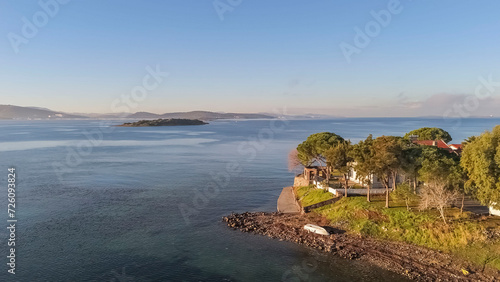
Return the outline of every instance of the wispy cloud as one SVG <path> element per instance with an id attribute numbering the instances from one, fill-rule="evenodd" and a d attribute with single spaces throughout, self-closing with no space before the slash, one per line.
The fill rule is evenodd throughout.
<path id="1" fill-rule="evenodd" d="M 469 94 L 437 93 L 422 99 L 411 98 L 403 92 L 394 96 L 394 99 L 379 99 L 375 101 L 371 100 L 369 102 L 361 100 L 354 101 L 353 105 L 345 107 L 338 106 L 329 108 L 324 107 L 316 109 L 306 108 L 290 108 L 290 113 L 301 114 L 325 114 L 344 117 L 400 117 L 437 116 L 441 117 L 447 110 L 455 104 L 463 104 Z M 476 110 L 470 112 L 470 116 L 483 116 L 498 115 L 498 109 L 500 109 L 500 97 L 488 97 L 479 104 Z"/>

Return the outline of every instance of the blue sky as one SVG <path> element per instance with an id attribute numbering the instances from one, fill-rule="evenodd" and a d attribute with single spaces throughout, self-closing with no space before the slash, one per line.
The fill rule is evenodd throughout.
<path id="1" fill-rule="evenodd" d="M 500 81 L 500 16 L 500 1 L 339 1 L 293 0 L 281 1 L 239 0 L 105 1 L 91 0 L 83 1 L 41 0 L 42 3 L 57 3 L 58 9 L 30 39 L 23 35 L 24 17 L 32 24 L 43 9 L 38 1 L 5 0 L 0 2 L 0 104 L 43 107 L 70 112 L 112 112 L 111 103 L 123 95 L 130 95 L 132 89 L 142 83 L 148 65 L 171 74 L 130 111 L 170 112 L 175 111 L 204 110 L 232 112 L 268 112 L 285 107 L 289 113 L 316 113 L 347 116 L 401 116 L 442 115 L 456 104 L 473 103 L 466 112 L 471 115 L 493 115 L 498 111 L 500 87 L 485 99 L 466 100 L 480 83 L 478 78 L 491 76 L 493 81 Z M 366 33 L 366 26 L 375 21 L 371 11 L 378 13 L 383 10 L 392 15 L 388 23 L 370 36 L 370 42 L 347 60 L 339 46 L 343 42 L 355 47 L 355 27 Z M 214 2 L 221 7 L 231 7 L 221 17 L 214 6 Z M 12 34 L 24 38 L 24 43 L 12 43 Z M 389 5 L 397 5 L 399 13 L 390 13 Z"/>

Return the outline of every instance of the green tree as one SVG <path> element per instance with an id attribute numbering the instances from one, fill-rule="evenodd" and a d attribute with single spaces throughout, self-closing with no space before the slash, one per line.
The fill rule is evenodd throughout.
<path id="1" fill-rule="evenodd" d="M 404 138 L 408 140 L 410 136 L 414 135 L 418 136 L 417 140 L 442 140 L 447 143 L 451 141 L 453 139 L 452 138 L 448 132 L 440 128 L 434 128 L 424 127 L 419 129 L 413 130 L 405 134 Z"/>
<path id="2" fill-rule="evenodd" d="M 471 136 L 469 137 L 462 142 L 462 145 L 465 146 L 470 143 L 471 143 L 477 139 L 479 137 L 477 136 Z"/>
<path id="3" fill-rule="evenodd" d="M 409 203 L 417 199 L 417 195 L 414 194 L 410 185 L 406 183 L 402 183 L 404 184 L 399 185 L 397 190 L 396 190 L 391 194 L 395 199 L 404 201 L 406 205 L 408 211 L 410 210 Z"/>
<path id="4" fill-rule="evenodd" d="M 470 138 L 463 151 L 461 160 L 461 164 L 468 176 L 466 187 L 471 190 L 476 198 L 484 205 L 492 205 L 500 209 L 500 125 L 496 125 L 491 132 L 486 132 L 475 138 Z"/>
<path id="5" fill-rule="evenodd" d="M 371 133 L 367 138 L 354 145 L 351 151 L 351 155 L 354 162 L 353 166 L 356 171 L 356 178 L 362 182 L 363 184 L 367 185 L 367 201 L 370 202 L 370 190 L 372 183 L 371 179 L 375 169 L 373 159 L 373 138 Z"/>
<path id="6" fill-rule="evenodd" d="M 411 182 L 413 182 L 413 193 L 416 194 L 417 192 L 418 176 L 418 172 L 421 167 L 422 146 L 414 146 L 410 145 L 404 148 L 403 151 L 402 164 L 402 168 L 407 178 L 411 179 Z"/>
<path id="7" fill-rule="evenodd" d="M 349 140 L 345 140 L 340 142 L 333 146 L 325 152 L 326 160 L 327 164 L 333 169 L 337 170 L 343 175 L 344 179 L 344 184 L 345 192 L 344 197 L 347 197 L 348 182 L 349 180 L 348 176 L 351 168 L 352 160 L 351 154 L 352 146 Z"/>
<path id="8" fill-rule="evenodd" d="M 457 155 L 451 153 L 446 150 L 431 146 L 423 147 L 421 161 L 422 166 L 419 171 L 419 176 L 425 183 L 424 188 L 421 192 L 422 201 L 420 206 L 423 208 L 437 208 L 443 221 L 446 223 L 444 209 L 452 203 L 456 198 L 463 180 L 463 175 L 459 160 Z"/>
<path id="9" fill-rule="evenodd" d="M 316 133 L 309 136 L 305 141 L 298 145 L 297 149 L 298 153 L 298 158 L 302 164 L 307 167 L 312 165 L 315 163 L 325 168 L 323 170 L 325 173 L 328 181 L 330 172 L 326 162 L 325 152 L 333 146 L 345 140 L 342 137 L 334 133 L 326 132 Z"/>
<path id="10" fill-rule="evenodd" d="M 386 188 L 386 208 L 389 208 L 389 183 L 392 177 L 394 190 L 396 187 L 396 179 L 398 170 L 401 169 L 403 149 L 401 138 L 394 136 L 382 136 L 377 138 L 373 142 L 373 157 L 374 173 Z"/>

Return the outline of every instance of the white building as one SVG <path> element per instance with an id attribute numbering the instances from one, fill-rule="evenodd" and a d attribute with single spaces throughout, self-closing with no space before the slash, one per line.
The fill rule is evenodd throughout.
<path id="1" fill-rule="evenodd" d="M 371 184 L 372 184 L 371 188 L 385 188 L 385 187 L 382 181 L 376 176 L 372 174 L 369 178 Z M 364 185 L 367 183 L 361 183 L 364 182 L 359 179 L 358 178 L 357 173 L 355 169 L 355 165 L 354 163 L 354 168 L 351 168 L 351 170 L 349 173 L 349 180 L 360 184 Z M 399 183 L 404 182 L 406 178 L 405 179 L 404 175 L 397 174 L 396 177 L 396 182 Z M 392 188 L 393 182 L 392 177 L 390 177 L 389 182 L 389 188 Z"/>

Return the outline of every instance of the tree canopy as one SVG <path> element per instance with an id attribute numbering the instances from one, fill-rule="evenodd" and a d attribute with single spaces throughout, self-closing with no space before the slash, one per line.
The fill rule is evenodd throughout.
<path id="1" fill-rule="evenodd" d="M 461 164 L 467 174 L 469 179 L 466 184 L 473 192 L 476 197 L 482 204 L 500 207 L 500 125 L 496 125 L 491 132 L 486 132 L 476 138 L 470 138 L 470 142 L 465 146 L 462 153 Z"/>
<path id="2" fill-rule="evenodd" d="M 325 152 L 333 146 L 345 140 L 342 137 L 334 133 L 328 132 L 324 132 L 320 133 L 316 133 L 309 136 L 305 141 L 298 145 L 297 149 L 298 153 L 298 157 L 303 166 L 309 166 L 316 162 L 319 165 L 326 165 L 326 161 Z"/>
<path id="3" fill-rule="evenodd" d="M 446 223 L 444 209 L 454 201 L 462 185 L 463 179 L 462 175 L 463 175 L 457 155 L 450 153 L 446 150 L 431 146 L 423 147 L 421 161 L 421 167 L 419 171 L 420 178 L 425 181 L 426 184 L 421 192 L 421 208 L 437 208 L 443 221 Z"/>
<path id="4" fill-rule="evenodd" d="M 419 129 L 413 130 L 405 134 L 404 138 L 408 140 L 410 136 L 414 135 L 418 136 L 417 140 L 442 140 L 447 143 L 451 141 L 453 139 L 452 138 L 448 132 L 440 128 L 433 127 L 433 128 L 428 127 L 424 127 Z"/>
<path id="5" fill-rule="evenodd" d="M 386 189 L 386 207 L 389 208 L 389 182 L 392 177 L 393 183 L 395 185 L 397 172 L 401 167 L 402 162 L 403 146 L 402 147 L 401 137 L 391 136 L 383 136 L 376 138 L 373 142 L 373 163 L 374 173 L 384 185 Z"/>
<path id="6" fill-rule="evenodd" d="M 455 189 L 461 182 L 463 178 L 459 160 L 457 155 L 440 148 L 432 146 L 424 146 L 422 150 L 419 162 L 421 167 L 418 171 L 418 175 L 424 182 L 429 183 L 439 182 L 440 185 L 442 185 L 448 189 Z"/>
<path id="7" fill-rule="evenodd" d="M 327 165 L 334 169 L 338 170 L 344 176 L 345 186 L 345 192 L 344 196 L 347 197 L 348 180 L 348 176 L 350 171 L 352 160 L 351 154 L 352 148 L 350 141 L 343 140 L 345 141 L 339 142 L 333 146 L 325 152 L 326 159 Z"/>
<path id="8" fill-rule="evenodd" d="M 369 190 L 371 185 L 371 177 L 374 171 L 373 154 L 373 138 L 371 134 L 365 140 L 361 140 L 358 144 L 354 145 L 351 151 L 351 155 L 354 161 L 354 166 L 356 171 L 356 175 L 357 179 L 368 186 L 367 201 L 370 202 L 370 194 Z"/>
<path id="9" fill-rule="evenodd" d="M 418 173 L 421 167 L 422 157 L 422 152 L 425 147 L 421 146 L 408 146 L 403 149 L 402 168 L 406 176 L 413 181 L 413 192 L 416 193 L 418 181 Z"/>

